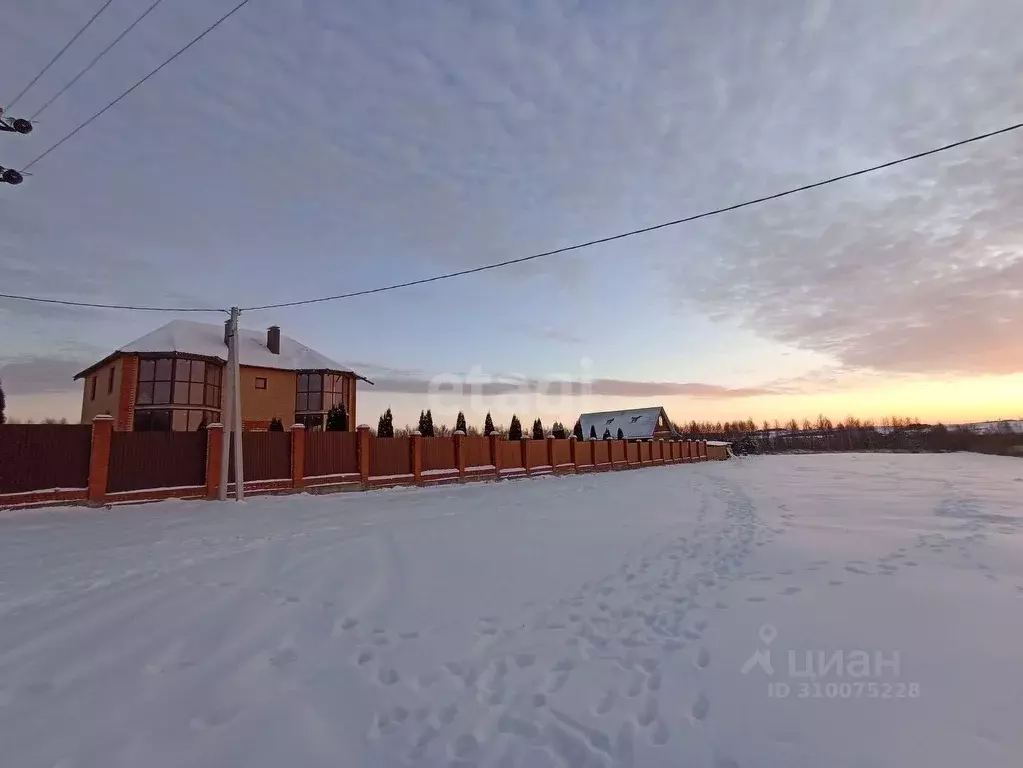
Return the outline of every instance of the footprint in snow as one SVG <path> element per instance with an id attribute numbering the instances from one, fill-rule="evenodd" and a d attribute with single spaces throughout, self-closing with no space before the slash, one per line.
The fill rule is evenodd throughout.
<path id="1" fill-rule="evenodd" d="M 670 740 L 671 732 L 666 723 L 662 720 L 658 720 L 651 735 L 650 742 L 652 746 L 663 746 Z"/>
<path id="2" fill-rule="evenodd" d="M 607 690 L 602 696 L 594 708 L 595 715 L 604 715 L 608 713 L 613 709 L 617 695 L 613 690 Z"/>
<path id="3" fill-rule="evenodd" d="M 691 709 L 691 713 L 693 718 L 698 721 L 702 721 L 706 719 L 709 713 L 710 707 L 710 702 L 707 696 L 702 692 L 700 692 Z"/>
<path id="4" fill-rule="evenodd" d="M 711 655 L 707 648 L 703 647 L 700 647 L 697 653 L 696 662 L 696 667 L 703 669 L 709 666 L 711 659 Z"/>
<path id="5" fill-rule="evenodd" d="M 471 759 L 477 757 L 479 752 L 479 744 L 476 738 L 471 734 L 462 734 L 455 739 L 450 746 L 450 750 L 452 757 L 459 759 Z"/>

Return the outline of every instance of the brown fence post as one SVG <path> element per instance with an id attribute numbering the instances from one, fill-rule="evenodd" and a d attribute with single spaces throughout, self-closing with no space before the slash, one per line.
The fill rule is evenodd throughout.
<path id="1" fill-rule="evenodd" d="M 105 502 L 108 484 L 110 456 L 113 426 L 113 417 L 109 415 L 96 415 L 93 420 L 92 429 L 88 489 L 88 499 L 90 503 L 101 504 Z"/>
<path id="2" fill-rule="evenodd" d="M 422 485 L 422 453 L 423 449 L 422 440 L 423 438 L 420 432 L 416 431 L 412 433 L 410 441 L 411 461 L 410 460 L 412 471 L 414 484 L 418 485 Z"/>
<path id="3" fill-rule="evenodd" d="M 665 456 L 665 441 L 662 437 L 658 439 L 659 453 L 659 460 L 662 465 L 666 463 Z"/>
<path id="4" fill-rule="evenodd" d="M 501 470 L 501 453 L 499 443 L 499 437 L 496 433 L 492 433 L 488 436 L 491 459 L 491 463 L 494 467 L 495 478 L 500 480 Z"/>
<path id="5" fill-rule="evenodd" d="M 222 424 L 215 423 L 207 426 L 206 480 L 206 495 L 208 499 L 215 500 L 219 498 L 219 486 L 221 470 L 222 450 L 222 444 L 224 437 L 224 429 Z"/>
<path id="6" fill-rule="evenodd" d="M 570 452 L 571 462 L 574 466 L 574 470 L 577 474 L 579 471 L 579 464 L 578 441 L 577 437 L 574 434 L 569 437 L 570 443 Z"/>
<path id="7" fill-rule="evenodd" d="M 305 468 L 305 425 L 301 423 L 296 423 L 291 426 L 291 455 L 292 483 L 293 489 L 299 489 L 304 486 Z"/>
<path id="8" fill-rule="evenodd" d="M 528 448 L 529 439 L 527 436 L 523 436 L 520 441 L 521 457 L 523 467 L 526 475 L 530 475 L 529 455 Z"/>
<path id="9" fill-rule="evenodd" d="M 458 472 L 459 482 L 464 481 L 465 475 L 465 464 L 464 443 L 465 433 L 460 430 L 456 430 L 453 435 L 454 447 L 455 465 Z"/>
<path id="10" fill-rule="evenodd" d="M 368 486 L 370 473 L 370 461 L 371 441 L 370 426 L 363 424 L 357 427 L 357 454 L 360 479 L 363 486 Z"/>
<path id="11" fill-rule="evenodd" d="M 555 437 L 546 437 L 547 445 L 547 464 L 550 466 L 552 474 L 556 474 L 555 455 Z"/>
<path id="12" fill-rule="evenodd" d="M 596 457 L 595 452 L 596 438 L 591 438 L 587 441 L 589 445 L 590 461 L 591 470 L 595 472 L 597 471 Z"/>
<path id="13" fill-rule="evenodd" d="M 705 461 L 708 460 L 707 451 L 707 440 L 701 440 L 699 444 L 700 458 L 701 461 Z"/>

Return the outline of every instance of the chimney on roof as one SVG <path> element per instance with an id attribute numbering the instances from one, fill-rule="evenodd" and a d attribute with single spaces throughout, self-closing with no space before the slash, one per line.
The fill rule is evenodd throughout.
<path id="1" fill-rule="evenodd" d="M 231 320 L 229 319 L 224 321 L 224 342 L 225 346 L 229 346 L 230 342 L 230 332 Z"/>
<path id="2" fill-rule="evenodd" d="M 280 327 L 276 326 L 270 326 L 267 331 L 267 347 L 270 352 L 276 355 L 280 355 L 280 344 L 281 334 Z"/>

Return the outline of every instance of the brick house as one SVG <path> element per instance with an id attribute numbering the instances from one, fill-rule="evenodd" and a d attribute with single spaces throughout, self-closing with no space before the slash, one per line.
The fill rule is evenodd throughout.
<path id="1" fill-rule="evenodd" d="M 176 320 L 128 344 L 77 374 L 75 380 L 83 379 L 82 423 L 90 423 L 97 414 L 113 415 L 115 429 L 123 431 L 194 431 L 203 423 L 220 422 L 227 355 L 227 326 Z M 323 429 L 327 412 L 336 402 L 345 405 L 351 430 L 356 423 L 356 381 L 369 381 L 342 365 L 284 335 L 276 325 L 264 333 L 239 329 L 240 388 L 243 429 L 267 429 L 273 417 L 280 418 L 285 427 L 301 422 L 311 429 Z"/>

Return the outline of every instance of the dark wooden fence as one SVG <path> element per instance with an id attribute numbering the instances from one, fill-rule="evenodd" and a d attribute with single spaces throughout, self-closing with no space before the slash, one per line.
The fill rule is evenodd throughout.
<path id="1" fill-rule="evenodd" d="M 549 464 L 548 460 L 546 440 L 530 440 L 527 444 L 527 456 L 530 468 L 545 466 Z"/>
<path id="2" fill-rule="evenodd" d="M 291 435 L 287 432 L 268 432 L 243 432 L 243 444 L 244 478 L 246 482 L 291 479 Z M 233 449 L 229 465 L 229 482 L 235 482 Z"/>
<path id="3" fill-rule="evenodd" d="M 489 440 L 487 437 L 471 436 L 466 436 L 463 440 L 463 449 L 465 457 L 465 467 L 494 466 L 493 458 L 490 454 Z"/>
<path id="4" fill-rule="evenodd" d="M 205 432 L 114 432 L 111 437 L 109 471 L 107 489 L 110 493 L 165 488 L 205 486 L 206 447 L 207 437 Z"/>
<path id="5" fill-rule="evenodd" d="M 407 475 L 412 473 L 410 439 L 405 437 L 395 437 L 393 438 L 377 438 L 372 441 L 370 452 L 370 476 L 386 476 Z"/>
<path id="6" fill-rule="evenodd" d="M 51 488 L 84 489 L 88 485 L 91 433 L 91 425 L 2 425 L 0 429 L 0 493 L 20 493 Z"/>
<path id="7" fill-rule="evenodd" d="M 115 500 L 200 496 L 206 487 L 215 488 L 220 455 L 208 462 L 207 444 L 220 445 L 221 432 L 112 432 L 110 419 L 101 419 L 94 426 L 38 425 L 6 425 L 0 428 L 0 498 L 4 504 L 24 505 L 84 501 L 105 503 L 108 494 L 132 494 Z M 343 475 L 369 477 L 369 485 L 427 482 L 413 467 L 413 462 L 424 473 L 455 469 L 456 438 L 376 438 L 365 434 L 367 454 L 359 454 L 359 434 L 351 432 L 246 432 L 243 436 L 245 456 L 245 478 L 256 491 L 272 491 L 301 485 L 303 479 L 329 478 Z M 497 456 L 491 455 L 491 441 L 485 437 L 460 437 L 466 469 L 499 465 L 506 470 L 572 465 L 572 442 L 568 440 L 494 440 Z M 627 454 L 631 465 L 650 464 L 701 453 L 698 443 L 624 443 L 620 441 L 586 440 L 575 442 L 576 463 L 589 470 L 595 462 L 602 469 L 624 466 Z M 305 440 L 304 450 L 292 457 L 293 440 Z M 727 459 L 729 451 L 714 447 L 713 458 Z M 465 473 L 473 479 L 490 476 L 487 470 Z M 232 451 L 228 467 L 231 482 L 235 476 Z M 90 484 L 90 471 L 97 473 Z"/>
<path id="8" fill-rule="evenodd" d="M 566 464 L 572 463 L 570 441 L 566 440 L 557 440 L 554 444 L 553 454 L 555 466 Z"/>
<path id="9" fill-rule="evenodd" d="M 616 464 L 624 464 L 626 460 L 626 444 L 622 441 L 616 440 L 611 443 L 611 460 Z"/>
<path id="10" fill-rule="evenodd" d="M 315 431 L 307 431 L 305 453 L 305 477 L 317 477 L 358 472 L 357 437 L 356 432 Z"/>
<path id="11" fill-rule="evenodd" d="M 521 441 L 499 441 L 498 445 L 501 452 L 501 464 L 502 468 L 515 468 L 523 466 L 522 459 L 522 450 Z"/>
<path id="12" fill-rule="evenodd" d="M 592 448 L 594 441 L 589 440 L 577 441 L 577 463 L 581 466 L 592 466 Z"/>
<path id="13" fill-rule="evenodd" d="M 444 437 L 423 437 L 422 442 L 423 449 L 422 468 L 425 471 L 451 469 L 456 469 L 454 445 L 454 438 Z"/>

